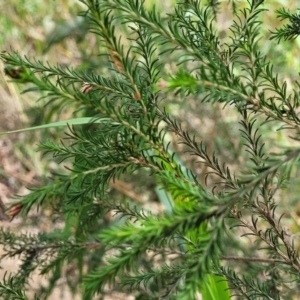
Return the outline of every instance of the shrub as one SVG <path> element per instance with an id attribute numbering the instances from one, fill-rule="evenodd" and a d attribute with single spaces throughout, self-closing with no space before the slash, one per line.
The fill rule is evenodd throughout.
<path id="1" fill-rule="evenodd" d="M 67 108 L 73 109 L 75 118 L 40 126 L 42 128 L 69 125 L 60 143 L 49 140 L 39 142 L 39 150 L 53 155 L 53 160 L 64 167 L 53 172 L 47 184 L 32 189 L 29 194 L 20 198 L 6 213 L 11 217 L 21 212 L 26 216 L 33 207 L 51 209 L 53 230 L 36 235 L 16 233 L 2 229 L 0 239 L 7 257 L 21 256 L 20 271 L 5 278 L 0 287 L 0 294 L 8 299 L 27 299 L 25 295 L 29 277 L 36 270 L 49 276 L 49 286 L 38 291 L 36 297 L 48 297 L 58 280 L 68 269 L 67 281 L 73 292 L 82 294 L 83 299 L 90 299 L 96 295 L 100 297 L 117 290 L 140 299 L 197 299 L 201 293 L 203 299 L 227 299 L 232 295 L 247 299 L 287 299 L 296 293 L 300 267 L 296 235 L 292 234 L 286 207 L 297 202 L 300 122 L 297 111 L 299 104 L 299 84 L 288 85 L 281 65 L 272 65 L 276 58 L 274 53 L 264 54 L 262 49 L 267 40 L 261 40 L 264 27 L 260 19 L 266 13 L 261 0 L 248 1 L 247 5 L 232 3 L 232 16 L 228 28 L 222 28 L 218 19 L 222 12 L 220 3 L 188 0 L 178 4 L 167 14 L 146 6 L 146 2 L 130 0 L 84 1 L 88 9 L 82 16 L 99 42 L 99 59 L 102 65 L 85 69 L 68 66 L 52 66 L 39 60 L 23 57 L 15 52 L 2 52 L 1 57 L 7 66 L 7 75 L 20 83 L 27 83 L 26 91 L 37 91 L 49 107 L 54 103 L 57 114 Z M 268 42 L 292 39 L 298 35 L 299 16 L 282 9 L 276 12 L 281 19 L 290 19 L 290 24 L 267 35 Z M 290 136 L 280 141 L 279 131 Z M 122 193 L 113 192 L 114 187 Z"/>

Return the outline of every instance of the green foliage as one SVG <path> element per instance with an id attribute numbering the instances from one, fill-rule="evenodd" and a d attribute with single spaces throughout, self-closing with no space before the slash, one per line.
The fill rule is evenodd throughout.
<path id="1" fill-rule="evenodd" d="M 73 293 L 81 293 L 83 299 L 101 298 L 110 290 L 136 295 L 136 299 L 196 299 L 200 293 L 204 299 L 229 299 L 228 284 L 232 291 L 231 295 L 238 295 L 239 299 L 288 299 L 298 292 L 292 290 L 293 282 L 299 283 L 300 262 L 295 237 L 286 228 L 281 200 L 286 189 L 298 175 L 300 121 L 297 111 L 299 104 L 299 86 L 296 82 L 292 87 L 282 80 L 283 74 L 277 74 L 269 57 L 261 51 L 261 18 L 266 12 L 262 0 L 250 0 L 245 7 L 234 2 L 230 6 L 233 16 L 228 30 L 220 29 L 218 18 L 222 11 L 217 1 L 188 0 L 177 4 L 169 14 L 161 13 L 157 7 L 147 8 L 145 1 L 129 0 L 82 1 L 87 7 L 82 19 L 101 45 L 99 54 L 105 67 L 84 70 L 80 67 L 51 65 L 41 60 L 22 56 L 16 52 L 1 52 L 1 58 L 6 65 L 6 72 L 15 82 L 25 84 L 25 92 L 35 92 L 50 110 L 46 120 L 56 119 L 70 106 L 78 117 L 37 127 L 41 128 L 69 125 L 60 142 L 48 140 L 40 142 L 38 149 L 65 167 L 53 173 L 46 184 L 34 188 L 7 212 L 14 217 L 20 210 L 27 216 L 34 206 L 51 210 L 54 230 L 36 235 L 17 234 L 4 230 L 0 231 L 0 244 L 4 246 L 5 256 L 21 258 L 20 271 L 1 283 L 0 291 L 10 299 L 27 299 L 22 292 L 27 290 L 31 274 L 36 271 L 49 276 L 49 285 L 40 289 L 36 294 L 44 299 L 50 295 L 67 266 L 72 276 L 66 276 L 68 285 Z M 193 122 L 186 108 L 190 103 L 204 111 L 195 115 L 198 120 L 206 118 L 204 110 L 210 107 L 209 113 L 214 113 L 221 104 L 228 117 L 224 123 L 229 123 L 231 116 L 237 129 L 230 142 L 217 133 L 212 144 L 201 137 L 209 128 L 195 125 L 194 130 L 186 124 Z M 275 30 L 270 39 L 289 39 L 298 36 L 298 16 L 278 9 L 278 17 L 291 20 L 291 25 Z M 109 188 L 119 180 L 130 181 L 136 190 L 148 196 L 148 202 L 137 201 L 131 190 L 123 197 L 112 193 Z M 269 128 L 287 133 L 292 141 L 285 148 L 268 133 Z M 183 107 L 183 118 L 174 110 L 174 104 Z M 158 198 L 162 204 L 156 212 L 153 208 Z M 230 143 L 238 143 L 236 151 Z M 186 159 L 187 155 L 193 158 L 192 162 Z"/>
<path id="2" fill-rule="evenodd" d="M 28 300 L 27 296 L 24 294 L 20 288 L 16 288 L 17 284 L 15 281 L 13 277 L 6 278 L 8 277 L 5 275 L 2 282 L 0 284 L 0 296 L 4 297 L 1 299 L 16 300 Z M 37 300 L 40 299 L 36 297 L 33 299 Z"/>
<path id="3" fill-rule="evenodd" d="M 277 15 L 281 20 L 285 20 L 285 19 L 289 20 L 289 24 L 284 26 L 283 27 L 283 28 L 278 29 L 273 33 L 273 37 L 272 38 L 276 39 L 280 42 L 282 38 L 286 40 L 296 38 L 300 33 L 299 24 L 300 26 L 300 17 L 299 13 L 297 14 L 293 14 L 285 9 L 283 8 L 276 11 Z"/>

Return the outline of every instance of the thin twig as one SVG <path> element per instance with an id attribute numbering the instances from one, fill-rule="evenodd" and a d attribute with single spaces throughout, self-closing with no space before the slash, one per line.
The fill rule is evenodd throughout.
<path id="1" fill-rule="evenodd" d="M 248 257 L 230 256 L 222 256 L 221 259 L 224 260 L 231 260 L 247 262 L 259 262 L 272 264 L 277 263 L 289 264 L 286 261 L 277 259 L 270 259 L 254 257 Z"/>

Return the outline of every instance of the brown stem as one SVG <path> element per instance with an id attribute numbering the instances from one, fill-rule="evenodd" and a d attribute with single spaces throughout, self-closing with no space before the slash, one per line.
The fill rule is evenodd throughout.
<path id="1" fill-rule="evenodd" d="M 277 263 L 289 264 L 287 262 L 283 260 L 273 259 L 269 259 L 253 257 L 247 257 L 229 256 L 223 256 L 219 259 L 224 260 L 232 260 L 236 261 L 251 262 L 259 262 L 272 264 Z"/>

